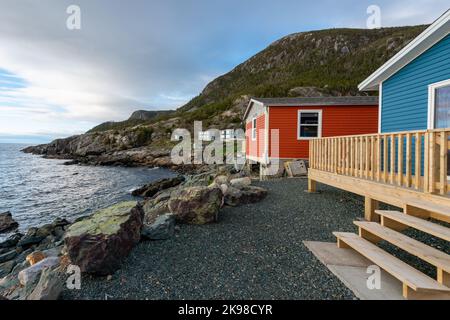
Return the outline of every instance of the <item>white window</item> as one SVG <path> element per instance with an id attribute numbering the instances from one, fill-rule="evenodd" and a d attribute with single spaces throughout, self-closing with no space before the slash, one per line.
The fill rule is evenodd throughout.
<path id="1" fill-rule="evenodd" d="M 322 135 L 322 110 L 298 110 L 298 140 L 306 140 L 321 137 Z"/>
<path id="2" fill-rule="evenodd" d="M 429 90 L 429 128 L 431 129 L 450 128 L 450 79 L 434 84 L 430 85 Z"/>
<path id="3" fill-rule="evenodd" d="M 252 121 L 252 139 L 254 142 L 257 138 L 257 118 L 253 118 Z"/>
<path id="4" fill-rule="evenodd" d="M 225 141 L 232 140 L 235 138 L 234 129 L 226 129 L 221 131 L 221 139 Z"/>

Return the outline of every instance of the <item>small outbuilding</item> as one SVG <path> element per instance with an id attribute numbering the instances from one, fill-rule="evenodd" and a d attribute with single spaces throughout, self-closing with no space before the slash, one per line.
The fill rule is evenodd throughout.
<path id="1" fill-rule="evenodd" d="M 246 130 L 246 155 L 249 160 L 263 164 L 269 164 L 271 159 L 287 160 L 302 159 L 309 159 L 309 141 L 315 138 L 376 133 L 378 129 L 378 106 L 379 102 L 378 97 L 364 96 L 352 96 L 350 97 L 316 97 L 294 98 L 252 98 L 244 114 L 244 119 Z"/>

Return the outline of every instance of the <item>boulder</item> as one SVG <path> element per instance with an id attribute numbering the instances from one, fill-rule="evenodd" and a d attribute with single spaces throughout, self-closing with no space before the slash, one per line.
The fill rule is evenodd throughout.
<path id="1" fill-rule="evenodd" d="M 267 190 L 259 187 L 252 186 L 248 186 L 241 189 L 238 189 L 234 187 L 229 187 L 225 195 L 224 201 L 226 205 L 232 206 L 236 206 L 246 204 L 258 202 L 265 198 L 267 194 Z"/>
<path id="2" fill-rule="evenodd" d="M 0 278 L 2 278 L 9 274 L 13 269 L 17 263 L 16 262 L 15 260 L 11 260 L 0 264 Z"/>
<path id="3" fill-rule="evenodd" d="M 183 176 L 176 176 L 178 177 L 167 179 L 163 179 L 144 186 L 143 187 L 133 191 L 132 194 L 134 196 L 148 197 L 152 197 L 162 190 L 168 189 L 177 186 L 183 182 L 185 180 Z"/>
<path id="4" fill-rule="evenodd" d="M 17 255 L 17 251 L 16 250 L 12 250 L 10 251 L 5 253 L 1 255 L 0 256 L 0 263 L 3 263 L 10 260 L 14 259 Z"/>
<path id="5" fill-rule="evenodd" d="M 16 246 L 17 244 L 23 236 L 22 234 L 18 233 L 15 234 L 7 238 L 4 242 L 0 243 L 0 249 L 4 248 L 8 248 Z"/>
<path id="6" fill-rule="evenodd" d="M 39 281 L 32 292 L 26 299 L 29 300 L 57 300 L 64 288 L 65 282 L 65 275 L 61 268 L 45 268 L 42 272 Z"/>
<path id="7" fill-rule="evenodd" d="M 0 213 L 0 233 L 3 233 L 11 231 L 17 229 L 19 225 L 13 218 L 11 213 L 10 212 Z"/>
<path id="8" fill-rule="evenodd" d="M 249 177 L 242 177 L 244 178 L 240 178 L 232 179 L 230 182 L 231 186 L 235 187 L 236 188 L 240 188 L 238 189 L 248 186 L 250 186 L 252 181 L 251 180 Z"/>
<path id="9" fill-rule="evenodd" d="M 41 261 L 45 259 L 46 257 L 46 256 L 43 252 L 39 251 L 35 251 L 28 255 L 27 254 L 26 260 L 30 265 L 31 266 L 32 266 Z"/>
<path id="10" fill-rule="evenodd" d="M 89 218 L 76 223 L 69 227 L 64 238 L 66 249 L 72 264 L 79 266 L 82 272 L 98 275 L 108 275 L 113 273 L 119 268 L 122 261 L 139 241 L 142 227 L 142 221 L 144 213 L 142 207 L 135 202 L 130 201 L 117 204 L 113 206 L 96 212 Z"/>
<path id="11" fill-rule="evenodd" d="M 35 282 L 40 275 L 43 270 L 50 267 L 54 267 L 58 265 L 60 261 L 58 257 L 49 257 L 19 272 L 18 277 L 19 280 L 21 285 L 26 286 Z"/>
<path id="12" fill-rule="evenodd" d="M 170 156 L 167 156 L 163 157 L 157 158 L 153 161 L 153 165 L 155 166 L 162 167 L 170 167 L 172 164 L 172 160 Z"/>
<path id="13" fill-rule="evenodd" d="M 194 224 L 204 224 L 217 221 L 218 213 L 223 201 L 223 195 L 221 189 L 216 187 L 208 188 L 210 187 L 191 187 L 190 188 L 186 188 L 173 193 L 169 201 L 169 208 L 172 213 L 175 214 L 176 220 L 183 223 Z"/>
<path id="14" fill-rule="evenodd" d="M 25 235 L 20 240 L 17 244 L 17 246 L 22 247 L 29 247 L 33 245 L 38 244 L 46 238 L 49 234 L 47 229 L 45 228 L 41 228 L 39 229 L 34 227 L 29 229 Z"/>
<path id="15" fill-rule="evenodd" d="M 219 186 L 223 194 L 225 195 L 229 187 L 229 185 L 227 184 L 223 184 Z"/>
<path id="16" fill-rule="evenodd" d="M 227 184 L 228 184 L 228 176 L 222 175 L 217 176 L 214 180 L 214 182 L 218 184 L 218 185 Z"/>
<path id="17" fill-rule="evenodd" d="M 216 173 L 213 171 L 209 171 L 194 175 L 187 176 L 186 178 L 186 182 L 182 185 L 185 187 L 194 187 L 201 186 L 205 187 L 209 185 L 214 181 L 215 175 Z"/>
<path id="18" fill-rule="evenodd" d="M 146 224 L 144 220 L 144 225 L 141 233 L 144 238 L 150 240 L 165 240 L 170 238 L 174 235 L 175 231 L 175 219 L 174 215 L 169 213 L 170 214 L 165 214 L 158 216 L 152 224 Z"/>

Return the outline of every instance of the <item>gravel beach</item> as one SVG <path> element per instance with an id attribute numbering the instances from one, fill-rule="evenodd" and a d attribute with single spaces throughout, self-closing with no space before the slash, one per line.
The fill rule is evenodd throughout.
<path id="1" fill-rule="evenodd" d="M 165 241 L 139 243 L 120 269 L 110 279 L 83 277 L 81 291 L 64 291 L 62 299 L 270 299 L 355 299 L 354 295 L 323 265 L 313 255 L 301 242 L 305 240 L 335 242 L 332 231 L 356 231 L 353 221 L 358 217 L 362 217 L 364 208 L 362 198 L 338 189 L 320 185 L 321 194 L 309 194 L 304 192 L 307 187 L 307 179 L 285 179 L 255 183 L 269 190 L 267 198 L 259 203 L 233 208 L 229 207 L 222 209 L 219 223 L 202 226 L 181 225 L 176 237 Z M 434 271 L 422 263 L 418 263 L 420 268 L 428 273 Z M 436 246 L 443 245 L 437 241 Z"/>
<path id="2" fill-rule="evenodd" d="M 353 299 L 354 295 L 314 257 L 303 244 L 302 240 L 335 241 L 331 231 L 340 230 L 355 230 L 351 222 L 364 211 L 362 200 L 348 193 L 324 186 L 322 194 L 308 194 L 304 192 L 307 186 L 307 179 L 282 179 L 255 184 L 267 188 L 269 193 L 266 199 L 259 203 L 233 208 L 229 207 L 222 209 L 219 223 L 202 226 L 181 225 L 176 237 L 165 241 L 140 243 L 126 260 L 121 269 L 114 274 L 111 279 L 83 277 L 81 291 L 66 290 L 63 295 L 64 299 L 147 299 Z"/>

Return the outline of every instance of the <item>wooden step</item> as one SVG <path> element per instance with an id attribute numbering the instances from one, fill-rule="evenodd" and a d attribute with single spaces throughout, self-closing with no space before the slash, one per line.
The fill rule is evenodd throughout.
<path id="1" fill-rule="evenodd" d="M 397 258 L 387 253 L 377 246 L 353 233 L 334 232 L 333 234 L 337 237 L 339 247 L 345 248 L 348 247 L 353 249 L 396 278 L 403 283 L 403 294 L 405 298 L 412 299 L 450 299 L 450 289 L 424 274 Z"/>
<path id="2" fill-rule="evenodd" d="M 417 257 L 446 272 L 450 272 L 450 255 L 409 237 L 401 233 L 382 226 L 379 223 L 360 221 L 353 222 L 361 229 L 366 231 L 373 235 L 380 238 Z"/>
<path id="3" fill-rule="evenodd" d="M 405 214 L 401 212 L 396 211 L 392 211 L 376 210 L 375 212 L 382 217 L 381 222 L 382 225 L 391 228 L 390 225 L 393 225 L 392 221 L 394 221 L 398 224 L 405 226 L 407 226 L 426 233 L 450 242 L 450 228 L 445 227 L 441 225 L 419 218 Z"/>
<path id="4" fill-rule="evenodd" d="M 406 214 L 412 215 L 416 215 L 414 211 L 414 207 L 415 208 L 431 213 L 432 214 L 428 216 L 435 219 L 443 221 L 450 223 L 450 206 L 443 205 L 434 203 L 429 201 L 423 201 L 415 199 L 405 198 L 405 204 L 403 208 Z M 419 213 L 419 217 L 425 217 Z M 408 210 L 408 208 L 411 209 L 413 210 Z"/>

